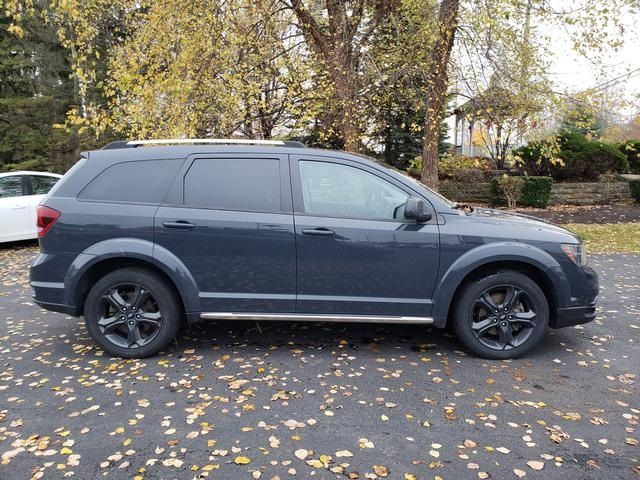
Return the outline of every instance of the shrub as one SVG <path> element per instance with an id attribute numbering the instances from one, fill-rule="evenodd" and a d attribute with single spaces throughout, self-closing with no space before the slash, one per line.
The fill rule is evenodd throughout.
<path id="1" fill-rule="evenodd" d="M 640 204 L 640 180 L 631 180 L 629 183 L 631 194 L 635 201 Z"/>
<path id="2" fill-rule="evenodd" d="M 491 204 L 495 206 L 508 205 L 511 209 L 517 204 L 524 206 L 530 206 L 540 208 L 546 208 L 549 202 L 553 180 L 549 177 L 528 176 L 518 177 L 508 177 L 506 176 L 494 178 L 491 183 Z M 507 194 L 504 189 L 505 182 L 510 182 L 504 178 L 512 179 L 516 179 L 516 186 L 509 185 L 509 188 L 517 189 L 517 184 L 520 183 L 520 194 L 514 198 L 517 199 L 513 206 L 509 206 L 509 202 Z"/>
<path id="3" fill-rule="evenodd" d="M 482 158 L 457 156 L 442 157 L 439 162 L 439 167 L 438 171 L 440 180 L 449 180 L 468 183 L 475 182 L 482 182 L 488 179 L 490 172 L 488 161 Z"/>
<path id="4" fill-rule="evenodd" d="M 597 180 L 600 175 L 606 173 L 626 173 L 629 169 L 629 164 L 625 155 L 612 145 L 599 142 L 589 141 L 585 136 L 575 132 L 564 132 L 559 137 L 559 148 L 558 157 L 563 161 L 563 165 L 557 165 L 551 166 L 552 177 L 557 180 Z"/>
<path id="5" fill-rule="evenodd" d="M 512 150 L 512 154 L 518 166 L 529 175 L 540 176 L 550 176 L 553 164 L 543 150 L 546 148 L 548 151 L 551 147 L 551 141 L 536 141 Z"/>
<path id="6" fill-rule="evenodd" d="M 525 182 L 524 177 L 509 176 L 505 174 L 500 177 L 494 178 L 491 183 L 492 204 L 496 205 L 505 204 L 511 209 L 515 208 L 522 193 L 523 187 Z"/>
<path id="7" fill-rule="evenodd" d="M 526 176 L 524 177 L 524 182 L 518 203 L 523 206 L 529 206 L 539 208 L 547 208 L 549 201 L 553 182 L 552 178 L 543 176 Z"/>
<path id="8" fill-rule="evenodd" d="M 618 147 L 621 152 L 626 156 L 629 164 L 629 173 L 640 174 L 640 140 L 631 140 L 622 144 Z"/>
<path id="9" fill-rule="evenodd" d="M 589 180 L 596 181 L 601 174 L 612 173 L 626 173 L 629 169 L 629 162 L 626 154 L 622 152 L 619 146 L 588 140 L 584 135 L 576 132 L 562 132 L 557 137 L 538 142 L 534 142 L 514 150 L 513 155 L 527 174 L 538 176 L 551 176 L 555 180 L 566 180 L 570 181 Z M 550 159 L 557 158 L 561 162 L 555 162 Z"/>

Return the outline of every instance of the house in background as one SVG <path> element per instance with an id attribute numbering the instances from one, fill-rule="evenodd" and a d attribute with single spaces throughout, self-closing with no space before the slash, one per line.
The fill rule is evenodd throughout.
<path id="1" fill-rule="evenodd" d="M 503 166 L 510 150 L 523 145 L 523 134 L 525 127 L 525 118 L 521 116 L 518 101 L 511 93 L 502 87 L 493 86 L 454 109 L 453 114 L 454 121 L 453 128 L 453 143 L 456 155 L 486 158 L 491 159 L 499 166 Z"/>

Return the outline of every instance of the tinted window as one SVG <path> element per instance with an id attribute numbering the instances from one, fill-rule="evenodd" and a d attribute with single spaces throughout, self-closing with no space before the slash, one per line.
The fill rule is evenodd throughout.
<path id="1" fill-rule="evenodd" d="M 390 183 L 375 175 L 360 169 L 344 165 L 326 162 L 306 161 L 300 161 L 299 165 L 305 213 L 309 214 L 336 217 L 386 220 L 404 218 L 404 208 L 408 195 Z"/>
<path id="2" fill-rule="evenodd" d="M 175 176 L 183 160 L 171 160 L 160 160 L 125 162 L 116 164 L 103 171 L 84 188 L 78 197 L 84 200 L 160 204 L 170 183 Z"/>
<path id="3" fill-rule="evenodd" d="M 0 198 L 15 197 L 22 196 L 22 177 L 18 175 L 14 175 L 0 178 Z"/>
<path id="4" fill-rule="evenodd" d="M 47 194 L 52 187 L 56 184 L 59 179 L 57 177 L 43 176 L 33 176 L 32 174 L 31 179 L 32 193 L 35 195 L 43 194 Z"/>
<path id="5" fill-rule="evenodd" d="M 184 179 L 184 203 L 189 206 L 225 210 L 276 212 L 281 211 L 280 165 L 278 159 L 255 159 L 236 158 L 232 159 L 199 159 L 195 160 Z"/>

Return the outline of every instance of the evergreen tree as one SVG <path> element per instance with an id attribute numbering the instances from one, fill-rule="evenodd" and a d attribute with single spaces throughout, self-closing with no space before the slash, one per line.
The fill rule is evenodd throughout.
<path id="1" fill-rule="evenodd" d="M 55 30 L 51 26 L 32 20 L 25 22 L 21 37 L 8 32 L 9 21 L 5 16 L 0 17 L 0 170 L 29 169 L 64 171 L 72 163 L 71 158 L 76 147 L 73 135 L 63 130 L 54 128 L 55 124 L 64 122 L 66 113 L 72 102 L 73 90 L 66 50 L 58 42 Z"/>

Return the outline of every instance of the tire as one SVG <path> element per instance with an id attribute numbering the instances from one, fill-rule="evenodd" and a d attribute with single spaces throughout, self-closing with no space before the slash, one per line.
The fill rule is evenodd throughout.
<path id="1" fill-rule="evenodd" d="M 515 271 L 500 271 L 465 284 L 454 301 L 455 305 L 452 319 L 455 332 L 461 342 L 478 356 L 489 359 L 509 359 L 523 356 L 537 346 L 545 335 L 549 319 L 549 306 L 545 295 L 536 282 L 526 275 Z"/>
<path id="2" fill-rule="evenodd" d="M 143 268 L 124 268 L 110 273 L 101 278 L 91 289 L 86 299 L 84 311 L 87 329 L 96 343 L 110 355 L 125 358 L 144 358 L 155 354 L 167 346 L 176 335 L 182 323 L 180 301 L 171 285 L 157 274 Z"/>

